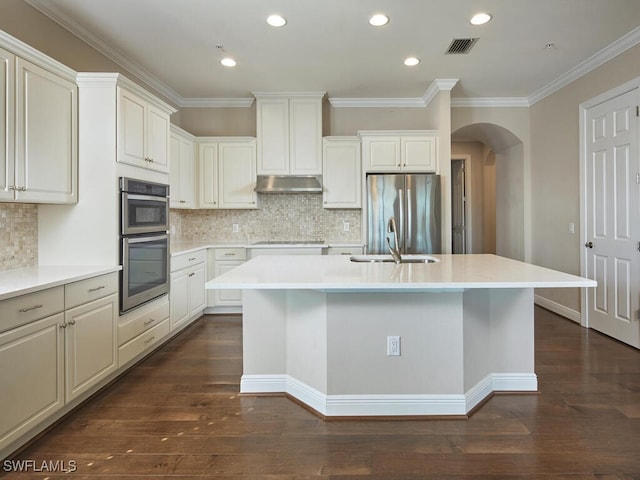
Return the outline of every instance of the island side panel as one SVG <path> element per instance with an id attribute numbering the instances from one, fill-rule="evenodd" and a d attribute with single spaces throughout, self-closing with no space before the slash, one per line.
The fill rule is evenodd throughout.
<path id="1" fill-rule="evenodd" d="M 328 394 L 333 395 L 448 395 L 463 394 L 463 356 L 462 293 L 396 293 L 362 292 L 358 293 L 331 293 L 327 295 L 328 338 Z M 401 356 L 387 356 L 386 344 L 388 335 L 401 336 Z"/>
<path id="2" fill-rule="evenodd" d="M 286 369 L 290 382 L 302 382 L 297 387 L 304 387 L 305 394 L 319 395 L 317 393 L 326 394 L 327 390 L 327 322 L 326 293 L 310 290 L 289 290 L 287 294 L 286 359 Z M 314 389 L 318 392 L 309 392 L 307 387 Z"/>
<path id="3" fill-rule="evenodd" d="M 241 382 L 241 392 L 245 393 L 258 392 L 284 392 L 286 388 L 286 316 L 287 309 L 286 291 L 282 290 L 243 290 L 243 374 Z"/>
<path id="4" fill-rule="evenodd" d="M 520 289 L 491 289 L 491 299 L 490 308 L 491 312 L 492 354 L 495 390 L 537 390 L 537 381 L 535 373 L 535 361 L 534 312 L 534 291 L 531 287 Z"/>
<path id="5" fill-rule="evenodd" d="M 489 391 L 536 391 L 537 381 L 534 370 L 534 313 L 533 288 L 510 288 L 508 289 L 473 289 L 465 291 L 464 298 L 465 377 L 464 382 L 466 392 L 478 392 L 481 397 Z"/>
<path id="6" fill-rule="evenodd" d="M 486 382 L 486 391 L 480 394 L 482 398 L 493 390 L 492 386 L 493 360 L 491 334 L 491 320 L 490 316 L 491 294 L 490 290 L 484 289 L 472 289 L 465 291 L 463 300 L 464 312 L 464 386 L 466 393 L 475 388 L 481 388 L 481 383 Z"/>

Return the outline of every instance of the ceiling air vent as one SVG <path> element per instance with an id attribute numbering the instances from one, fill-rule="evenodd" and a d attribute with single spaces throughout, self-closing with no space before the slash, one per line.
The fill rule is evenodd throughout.
<path id="1" fill-rule="evenodd" d="M 444 54 L 467 54 L 471 49 L 477 42 L 480 38 L 458 38 L 453 40 Z"/>

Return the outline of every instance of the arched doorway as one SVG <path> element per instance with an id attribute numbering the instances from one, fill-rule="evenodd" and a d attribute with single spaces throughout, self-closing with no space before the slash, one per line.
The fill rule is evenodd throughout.
<path id="1" fill-rule="evenodd" d="M 474 253 L 492 253 L 519 260 L 525 260 L 525 201 L 524 186 L 525 168 L 523 143 L 515 134 L 501 126 L 490 123 L 476 123 L 461 127 L 451 133 L 451 159 L 463 157 L 468 158 L 467 174 L 469 178 L 468 205 L 470 209 L 470 221 L 468 227 L 472 229 L 473 244 L 468 246 L 467 251 Z"/>

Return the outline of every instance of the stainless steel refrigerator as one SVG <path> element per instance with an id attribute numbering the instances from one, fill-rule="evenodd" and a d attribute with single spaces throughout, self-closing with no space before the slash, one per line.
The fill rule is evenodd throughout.
<path id="1" fill-rule="evenodd" d="M 367 254 L 381 254 L 390 253 L 386 237 L 390 238 L 391 246 L 394 246 L 394 235 L 387 230 L 391 216 L 395 219 L 400 253 L 407 254 L 428 254 L 441 253 L 440 190 L 440 176 L 433 174 L 369 174 L 367 178 L 367 223 L 368 227 L 367 242 Z"/>

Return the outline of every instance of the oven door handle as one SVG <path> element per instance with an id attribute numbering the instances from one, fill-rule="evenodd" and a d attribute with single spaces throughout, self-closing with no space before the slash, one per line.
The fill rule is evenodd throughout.
<path id="1" fill-rule="evenodd" d="M 130 244 L 135 243 L 147 243 L 153 241 L 160 241 L 168 239 L 168 234 L 161 234 L 163 235 L 153 236 L 128 237 L 124 237 L 125 242 Z"/>
<path id="2" fill-rule="evenodd" d="M 142 195 L 138 194 L 132 194 L 124 192 L 122 193 L 124 194 L 127 200 L 138 200 L 153 201 L 158 202 L 167 203 L 168 199 L 168 197 L 158 196 Z"/>

